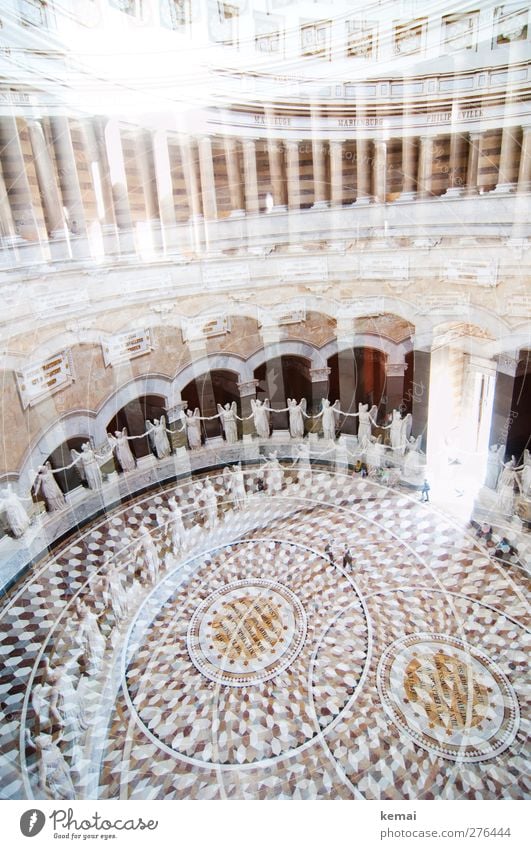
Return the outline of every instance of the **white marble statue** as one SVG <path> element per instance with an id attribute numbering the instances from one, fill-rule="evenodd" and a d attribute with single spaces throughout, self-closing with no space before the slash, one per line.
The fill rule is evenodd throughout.
<path id="1" fill-rule="evenodd" d="M 307 406 L 306 398 L 302 398 L 298 404 L 295 399 L 287 398 L 287 407 L 289 414 L 289 424 L 290 436 L 293 438 L 302 439 L 304 436 L 304 420 L 303 416 L 306 412 Z"/>
<path id="2" fill-rule="evenodd" d="M 33 490 L 36 496 L 41 492 L 44 498 L 48 511 L 52 512 L 63 509 L 66 504 L 65 497 L 55 479 L 51 464 L 47 461 L 45 464 L 38 467 Z"/>
<path id="3" fill-rule="evenodd" d="M 88 674 L 93 674 L 98 671 L 103 659 L 106 643 L 105 639 L 100 630 L 96 614 L 83 603 L 78 601 L 76 607 L 78 618 L 78 627 L 76 633 L 76 641 L 86 659 L 88 668 L 87 669 Z"/>
<path id="4" fill-rule="evenodd" d="M 46 677 L 51 686 L 50 695 L 50 709 L 52 716 L 57 715 L 63 730 L 67 729 L 77 738 L 88 726 L 88 721 L 84 711 L 83 702 L 74 684 L 74 673 L 70 666 L 50 667 L 46 660 Z"/>
<path id="5" fill-rule="evenodd" d="M 63 724 L 59 713 L 55 710 L 52 716 L 51 703 L 51 686 L 47 679 L 46 674 L 46 669 L 42 681 L 34 685 L 31 694 L 31 702 L 36 721 L 36 729 L 38 734 L 45 729 L 49 729 L 54 722 L 59 727 Z"/>
<path id="6" fill-rule="evenodd" d="M 114 435 L 107 433 L 107 438 L 110 446 L 123 472 L 133 471 L 136 467 L 136 461 L 129 446 L 129 439 L 127 433 L 127 428 L 123 427 L 122 431 L 116 430 Z"/>
<path id="7" fill-rule="evenodd" d="M 382 437 L 381 434 L 378 438 L 371 436 L 365 450 L 365 459 L 369 472 L 382 468 L 385 464 L 385 447 L 382 443 Z"/>
<path id="8" fill-rule="evenodd" d="M 311 485 L 312 479 L 312 470 L 310 458 L 310 446 L 305 442 L 301 442 L 296 447 L 296 454 L 292 465 L 297 471 L 297 480 L 298 484 L 307 487 Z"/>
<path id="9" fill-rule="evenodd" d="M 408 440 L 411 434 L 412 420 L 411 414 L 409 412 L 403 419 L 399 410 L 395 409 L 392 412 L 392 420 L 390 426 L 390 441 L 392 450 L 400 454 L 404 454 Z"/>
<path id="10" fill-rule="evenodd" d="M 37 751 L 40 789 L 54 800 L 60 799 L 71 800 L 76 799 L 76 793 L 71 777 L 70 770 L 57 742 L 55 742 L 50 734 L 39 733 L 32 742 L 29 729 L 26 729 L 26 738 L 28 745 Z"/>
<path id="11" fill-rule="evenodd" d="M 324 438 L 328 440 L 335 441 L 337 423 L 339 416 L 339 400 L 336 400 L 332 406 L 328 399 L 322 398 L 321 405 L 322 425 Z"/>
<path id="12" fill-rule="evenodd" d="M 206 526 L 211 530 L 217 526 L 218 522 L 218 512 L 217 497 L 211 481 L 207 480 L 202 493 L 202 498 L 205 502 L 206 516 Z"/>
<path id="13" fill-rule="evenodd" d="M 269 399 L 266 398 L 263 403 L 260 399 L 251 399 L 251 406 L 254 424 L 257 435 L 261 438 L 269 438 L 270 432 L 269 403 Z"/>
<path id="14" fill-rule="evenodd" d="M 81 446 L 81 454 L 74 449 L 70 451 L 73 461 L 73 465 L 75 465 L 83 479 L 91 490 L 99 490 L 102 486 L 102 476 L 100 468 L 100 463 L 106 459 L 104 455 L 97 454 L 93 449 L 88 441 Z"/>
<path id="15" fill-rule="evenodd" d="M 525 498 L 531 498 L 531 453 L 528 449 L 524 449 L 523 456 L 524 460 L 521 473 L 521 481 L 522 493 Z"/>
<path id="16" fill-rule="evenodd" d="M 485 486 L 493 490 L 497 490 L 498 481 L 502 467 L 505 453 L 505 446 L 496 444 L 491 446 L 490 446 L 487 459 L 487 468 L 485 482 Z"/>
<path id="17" fill-rule="evenodd" d="M 184 543 L 186 532 L 182 516 L 182 511 L 174 496 L 168 499 L 168 504 L 169 526 L 172 543 L 173 553 L 176 554 L 180 551 Z"/>
<path id="18" fill-rule="evenodd" d="M 237 405 L 234 400 L 231 404 L 227 402 L 224 406 L 217 404 L 218 412 L 221 419 L 222 426 L 226 442 L 230 444 L 238 443 L 237 412 Z"/>
<path id="19" fill-rule="evenodd" d="M 268 456 L 268 459 L 264 466 L 264 479 L 265 491 L 270 495 L 274 495 L 282 490 L 284 473 L 283 469 L 278 460 L 276 451 L 272 451 Z"/>
<path id="20" fill-rule="evenodd" d="M 418 476 L 422 470 L 422 465 L 421 460 L 423 456 L 420 446 L 423 437 L 420 435 L 416 438 L 411 436 L 407 443 L 407 452 L 403 466 L 403 472 L 405 476 L 414 477 Z"/>
<path id="21" fill-rule="evenodd" d="M 196 407 L 193 411 L 189 409 L 186 412 L 182 417 L 186 430 L 187 439 L 190 450 L 201 449 L 201 423 L 200 410 Z"/>
<path id="22" fill-rule="evenodd" d="M 155 418 L 152 422 L 146 419 L 146 432 L 158 459 L 163 459 L 171 455 L 171 448 L 167 434 L 166 419 L 163 414 L 159 419 Z"/>
<path id="23" fill-rule="evenodd" d="M 236 509 L 243 509 L 247 497 L 245 488 L 244 475 L 240 465 L 235 465 L 231 467 L 225 467 L 224 472 L 224 477 L 225 485 L 233 504 Z"/>
<path id="24" fill-rule="evenodd" d="M 109 564 L 107 570 L 102 577 L 102 594 L 103 600 L 107 608 L 111 610 L 117 623 L 123 621 L 127 618 L 128 608 L 128 597 L 122 579 L 122 575 L 115 564 Z"/>
<path id="25" fill-rule="evenodd" d="M 376 418 L 378 410 L 377 406 L 373 405 L 369 411 L 368 404 L 358 403 L 358 411 L 359 423 L 357 437 L 358 435 L 358 443 L 361 449 L 365 450 L 370 441 L 370 438 L 372 434 L 372 426 L 376 424 Z"/>
<path id="26" fill-rule="evenodd" d="M 23 505 L 22 500 L 14 491 L 11 484 L 7 484 L 7 487 L 0 494 L 0 510 L 3 512 L 8 525 L 11 531 L 16 538 L 22 537 L 30 525 L 30 519 Z"/>
<path id="27" fill-rule="evenodd" d="M 144 573 L 146 577 L 152 584 L 156 584 L 158 580 L 160 571 L 160 558 L 155 544 L 147 527 L 143 525 L 140 528 L 140 540 L 137 547 L 137 551 L 143 559 Z"/>

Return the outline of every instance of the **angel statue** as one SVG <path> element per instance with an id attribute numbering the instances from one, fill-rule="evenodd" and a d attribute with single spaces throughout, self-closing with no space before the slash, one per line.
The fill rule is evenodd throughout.
<path id="1" fill-rule="evenodd" d="M 110 446 L 123 472 L 133 471 L 136 467 L 136 461 L 128 444 L 129 440 L 127 429 L 125 427 L 120 431 L 115 431 L 114 435 L 107 433 L 107 438 Z"/>
<path id="2" fill-rule="evenodd" d="M 200 411 L 198 407 L 193 410 L 187 409 L 185 414 L 182 416 L 186 431 L 187 439 L 189 447 L 192 450 L 201 448 L 201 420 Z"/>
<path id="3" fill-rule="evenodd" d="M 22 503 L 22 500 L 14 491 L 11 484 L 8 484 L 6 489 L 0 493 L 0 509 L 4 514 L 11 531 L 16 538 L 21 538 L 30 525 L 30 519 Z"/>
<path id="4" fill-rule="evenodd" d="M 33 488 L 34 495 L 38 495 L 40 491 L 44 498 L 48 512 L 52 512 L 63 509 L 66 503 L 65 498 L 55 479 L 51 463 L 48 461 L 43 465 L 38 466 Z"/>
<path id="5" fill-rule="evenodd" d="M 495 445 L 490 446 L 487 458 L 487 469 L 485 481 L 485 486 L 493 490 L 497 490 L 498 481 L 503 464 L 505 453 L 505 446 L 503 445 L 493 444 Z"/>
<path id="6" fill-rule="evenodd" d="M 528 499 L 531 495 L 531 453 L 528 449 L 524 449 L 524 460 L 521 475 L 522 494 Z"/>
<path id="7" fill-rule="evenodd" d="M 411 414 L 409 412 L 403 419 L 399 410 L 394 409 L 392 413 L 392 420 L 390 426 L 390 440 L 392 449 L 400 453 L 404 455 L 406 444 L 411 434 L 412 420 Z"/>
<path id="8" fill-rule="evenodd" d="M 268 459 L 263 467 L 265 490 L 270 495 L 274 495 L 282 490 L 284 474 L 283 469 L 278 459 L 276 450 L 268 454 Z"/>
<path id="9" fill-rule="evenodd" d="M 304 422 L 303 415 L 306 414 L 307 403 L 305 398 L 302 398 L 298 404 L 296 400 L 288 398 L 287 401 L 289 416 L 289 428 L 291 437 L 300 439 L 304 437 Z"/>
<path id="10" fill-rule="evenodd" d="M 39 764 L 39 782 L 42 791 L 53 799 L 76 800 L 76 793 L 70 774 L 70 770 L 57 742 L 55 742 L 50 734 L 39 733 L 32 742 L 30 732 L 28 728 L 25 735 L 28 746 L 36 750 Z"/>
<path id="11" fill-rule="evenodd" d="M 269 438 L 270 432 L 269 409 L 269 400 L 267 397 L 263 402 L 258 399 L 251 399 L 251 406 L 254 424 L 257 434 L 261 438 Z"/>
<path id="12" fill-rule="evenodd" d="M 407 443 L 407 454 L 404 462 L 403 469 L 404 474 L 415 476 L 421 471 L 421 458 L 423 454 L 420 448 L 420 446 L 422 439 L 422 435 L 420 435 L 416 438 L 411 436 Z"/>
<path id="13" fill-rule="evenodd" d="M 234 465 L 229 470 L 229 466 L 224 468 L 223 475 L 225 487 L 229 494 L 235 508 L 238 509 L 243 509 L 247 498 L 243 472 L 240 465 Z"/>
<path id="14" fill-rule="evenodd" d="M 323 435 L 325 439 L 335 441 L 337 421 L 339 416 L 339 400 L 336 400 L 332 406 L 328 399 L 323 398 L 321 402 L 321 408 Z"/>
<path id="15" fill-rule="evenodd" d="M 370 441 L 370 438 L 372 434 L 372 425 L 376 425 L 376 418 L 378 410 L 377 406 L 374 404 L 369 412 L 368 404 L 358 403 L 358 410 L 359 422 L 358 433 L 358 443 L 363 450 L 365 450 Z"/>
<path id="16" fill-rule="evenodd" d="M 78 621 L 78 625 L 75 638 L 76 642 L 87 659 L 90 674 L 99 671 L 105 651 L 106 641 L 100 630 L 98 622 L 98 617 L 85 603 L 78 601 L 76 605 L 76 609 Z"/>
<path id="17" fill-rule="evenodd" d="M 166 419 L 163 414 L 159 419 L 155 418 L 152 423 L 149 419 L 145 421 L 146 431 L 154 451 L 159 460 L 168 457 L 171 453 L 171 449 L 167 434 L 168 430 L 166 426 Z"/>
<path id="18" fill-rule="evenodd" d="M 225 403 L 225 405 L 217 404 L 218 413 L 221 420 L 222 426 L 227 443 L 232 444 L 236 443 L 238 440 L 237 417 L 237 405 L 235 401 L 231 403 Z"/>
<path id="19" fill-rule="evenodd" d="M 88 441 L 81 446 L 81 453 L 71 448 L 71 454 L 73 462 L 77 469 L 82 479 L 85 480 L 89 488 L 93 490 L 101 489 L 102 485 L 102 477 L 100 467 L 100 463 L 106 459 L 105 455 L 97 454 Z"/>

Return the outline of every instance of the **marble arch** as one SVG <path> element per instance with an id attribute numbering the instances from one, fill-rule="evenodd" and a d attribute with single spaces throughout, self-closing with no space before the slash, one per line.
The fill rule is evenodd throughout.
<path id="1" fill-rule="evenodd" d="M 109 421 L 127 404 L 145 395 L 156 395 L 163 398 L 167 406 L 171 406 L 170 400 L 171 396 L 171 382 L 169 378 L 163 375 L 145 374 L 129 381 L 109 396 L 98 409 L 96 419 L 95 438 L 98 445 L 106 440 L 106 429 Z"/>
<path id="2" fill-rule="evenodd" d="M 252 370 L 244 359 L 233 354 L 225 353 L 217 353 L 204 356 L 188 364 L 175 375 L 171 384 L 171 392 L 170 407 L 181 400 L 182 390 L 192 381 L 213 370 L 227 370 L 236 374 L 239 382 L 244 382 L 253 379 Z"/>

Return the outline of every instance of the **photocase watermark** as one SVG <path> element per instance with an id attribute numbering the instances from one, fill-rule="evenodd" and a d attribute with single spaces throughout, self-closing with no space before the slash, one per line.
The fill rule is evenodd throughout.
<path id="1" fill-rule="evenodd" d="M 22 834 L 27 837 L 37 836 L 43 829 L 48 819 L 53 831 L 54 838 L 61 839 L 76 839 L 99 838 L 105 840 L 116 838 L 121 832 L 144 831 L 153 831 L 158 828 L 159 822 L 152 819 L 146 820 L 141 817 L 122 818 L 112 819 L 104 817 L 96 811 L 90 816 L 76 818 L 73 808 L 63 809 L 54 809 L 47 817 L 40 809 L 29 809 L 23 813 L 20 819 L 20 829 Z"/>
<path id="2" fill-rule="evenodd" d="M 31 809 L 24 812 L 20 819 L 20 829 L 22 834 L 26 837 L 33 837 L 39 834 L 42 830 L 46 821 L 46 816 L 40 809 Z"/>
<path id="3" fill-rule="evenodd" d="M 501 444 L 505 444 L 507 440 L 511 427 L 514 422 L 518 417 L 518 411 L 511 410 L 506 418 L 503 426 L 499 433 L 498 437 L 497 442 Z"/>

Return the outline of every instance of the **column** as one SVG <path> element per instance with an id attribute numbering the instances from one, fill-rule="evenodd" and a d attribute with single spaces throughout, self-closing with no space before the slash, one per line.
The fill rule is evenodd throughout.
<path id="1" fill-rule="evenodd" d="M 325 151 L 326 153 L 325 143 L 318 139 L 312 139 L 312 155 L 313 169 L 314 199 L 313 208 L 319 209 L 328 207 L 327 181 Z"/>
<path id="2" fill-rule="evenodd" d="M 514 191 L 516 187 L 512 176 L 516 170 L 516 162 L 518 154 L 518 140 L 516 135 L 517 127 L 504 127 L 502 135 L 497 184 L 494 192 L 510 192 Z"/>
<path id="3" fill-rule="evenodd" d="M 515 379 L 518 367 L 518 351 L 511 351 L 500 354 L 497 358 L 497 362 L 491 425 L 489 439 L 489 445 L 506 445 L 512 421 L 515 416 L 512 410 L 512 403 Z"/>
<path id="4" fill-rule="evenodd" d="M 418 169 L 418 194 L 419 198 L 424 199 L 431 196 L 432 180 L 432 167 L 434 138 L 430 136 L 423 136 L 420 140 L 419 162 Z"/>
<path id="5" fill-rule="evenodd" d="M 466 188 L 466 195 L 476 195 L 478 192 L 478 172 L 481 137 L 481 133 L 469 133 L 469 143 L 467 169 Z"/>
<path id="6" fill-rule="evenodd" d="M 114 212 L 114 205 L 109 166 L 105 142 L 105 129 L 103 125 L 87 120 L 82 125 L 84 142 L 87 152 L 87 158 L 90 163 L 91 173 L 97 205 L 97 213 L 102 235 L 104 255 L 114 255 L 119 253 L 120 248 L 116 222 Z"/>
<path id="7" fill-rule="evenodd" d="M 280 211 L 286 211 L 286 206 L 285 181 L 283 170 L 283 147 L 280 140 L 272 139 L 268 139 L 267 143 L 271 182 L 272 185 L 274 209 Z"/>
<path id="8" fill-rule="evenodd" d="M 356 142 L 356 163 L 357 185 L 357 195 L 355 203 L 359 205 L 368 204 L 371 200 L 371 171 L 369 159 L 370 142 L 368 139 L 358 138 Z"/>
<path id="9" fill-rule="evenodd" d="M 375 140 L 374 143 L 373 179 L 375 200 L 380 203 L 385 203 L 387 190 L 386 181 L 387 147 L 386 142 L 382 140 Z"/>
<path id="10" fill-rule="evenodd" d="M 462 195 L 464 191 L 463 182 L 458 176 L 459 164 L 463 154 L 464 140 L 462 134 L 453 132 L 450 137 L 450 149 L 449 170 L 448 185 L 444 196 L 455 197 Z"/>
<path id="11" fill-rule="evenodd" d="M 332 370 L 328 367 L 318 367 L 316 368 L 310 368 L 311 394 L 309 414 L 315 414 L 320 412 L 321 408 L 321 399 L 328 398 L 329 384 L 329 376 Z M 309 431 L 319 432 L 321 428 L 321 419 L 309 420 L 307 427 Z"/>
<path id="12" fill-rule="evenodd" d="M 172 451 L 176 451 L 179 449 L 185 449 L 187 444 L 185 430 L 181 429 L 181 414 L 186 411 L 189 402 L 182 400 L 177 400 L 174 405 L 166 411 L 168 424 L 168 428 L 171 432 L 169 437 Z"/>
<path id="13" fill-rule="evenodd" d="M 403 176 L 402 189 L 400 196 L 400 200 L 412 200 L 415 198 L 417 185 L 416 180 L 416 138 L 409 136 L 402 137 L 402 172 Z"/>
<path id="14" fill-rule="evenodd" d="M 1 167 L 0 168 L 0 230 L 1 244 L 12 245 L 21 239 L 17 236 L 15 224 L 12 213 L 5 183 Z"/>
<path id="15" fill-rule="evenodd" d="M 431 345 L 429 349 L 415 349 L 413 353 L 413 361 L 412 404 L 412 434 L 416 437 L 422 435 L 421 449 L 425 452 L 427 443 L 427 431 L 429 411 L 430 384 L 431 368 Z"/>
<path id="16" fill-rule="evenodd" d="M 390 413 L 395 409 L 401 409 L 404 403 L 404 378 L 407 368 L 407 364 L 404 358 L 397 362 L 391 362 L 388 360 L 385 367 L 386 373 L 386 404 L 385 409 L 386 413 Z"/>
<path id="17" fill-rule="evenodd" d="M 245 195 L 245 208 L 247 213 L 254 214 L 259 213 L 259 204 L 257 179 L 256 156 L 255 141 L 248 139 L 242 140 L 243 158 L 244 173 Z"/>
<path id="18" fill-rule="evenodd" d="M 256 390 L 259 384 L 259 380 L 251 380 L 236 384 L 240 395 L 240 414 L 242 419 L 245 419 L 252 414 L 251 400 L 256 399 Z M 242 422 L 242 431 L 243 437 L 250 436 L 254 433 L 254 425 L 251 418 Z"/>
<path id="19" fill-rule="evenodd" d="M 46 238 L 44 223 L 41 219 L 40 197 L 35 197 L 30 181 L 21 141 L 20 134 L 23 128 L 23 123 L 11 116 L 1 116 L 0 121 L 0 148 L 2 156 L 2 163 L 4 183 L 7 190 L 7 201 L 12 215 L 7 212 L 7 207 L 5 201 L 3 218 L 9 230 L 12 218 L 14 228 L 15 238 L 20 237 L 23 241 L 34 242 L 37 249 L 39 239 Z M 26 253 L 32 246 L 23 246 Z"/>
<path id="20" fill-rule="evenodd" d="M 203 211 L 205 219 L 212 220 L 217 218 L 217 207 L 215 183 L 211 139 L 207 136 L 203 136 L 198 140 L 199 161 L 201 184 L 201 192 L 203 207 Z"/>
<path id="21" fill-rule="evenodd" d="M 518 184 L 517 188 L 518 192 L 528 192 L 531 188 L 531 127 L 524 127 L 523 132 L 518 179 Z"/>
<path id="22" fill-rule="evenodd" d="M 238 217 L 244 214 L 244 207 L 243 186 L 238 157 L 237 140 L 226 136 L 224 143 L 228 182 L 229 186 L 231 206 L 231 210 L 230 217 Z"/>
<path id="23" fill-rule="evenodd" d="M 71 249 L 74 256 L 86 256 L 88 252 L 88 247 L 86 242 L 87 230 L 79 177 L 68 119 L 64 116 L 50 117 L 50 122 L 58 169 L 63 205 L 66 210 L 66 223 L 71 235 L 70 240 Z"/>
<path id="24" fill-rule="evenodd" d="M 61 195 L 56 180 L 55 172 L 42 127 L 38 120 L 28 121 L 28 126 L 39 187 L 46 215 L 49 234 L 52 238 L 58 236 L 64 239 L 64 216 Z"/>
<path id="25" fill-rule="evenodd" d="M 171 168 L 166 129 L 157 129 L 152 134 L 154 171 L 156 182 L 156 192 L 154 191 L 153 182 L 149 167 L 151 163 L 148 159 L 149 154 L 147 150 L 141 160 L 141 169 L 144 186 L 147 180 L 146 205 L 146 211 L 149 205 L 149 217 L 154 219 L 159 218 L 163 245 L 166 252 L 170 251 L 175 248 L 177 243 L 176 224 Z"/>
<path id="26" fill-rule="evenodd" d="M 116 119 L 111 119 L 106 123 L 104 131 L 105 147 L 109 168 L 110 181 L 112 193 L 114 213 L 117 226 L 121 252 L 125 254 L 135 253 L 135 246 L 132 219 L 129 200 L 126 174 L 119 123 Z"/>
<path id="27" fill-rule="evenodd" d="M 191 219 L 197 219 L 202 217 L 202 212 L 201 197 L 198 168 L 195 156 L 195 151 L 192 140 L 184 139 L 181 142 L 181 155 L 184 175 L 187 192 Z"/>
<path id="28" fill-rule="evenodd" d="M 293 141 L 285 141 L 286 155 L 286 175 L 288 202 L 288 209 L 300 209 L 299 163 L 299 147 L 297 142 Z"/>
<path id="29" fill-rule="evenodd" d="M 343 189 L 342 158 L 343 150 L 342 148 L 343 142 L 334 140 L 329 142 L 330 166 L 331 202 L 332 207 L 338 207 L 342 206 L 343 196 Z"/>

